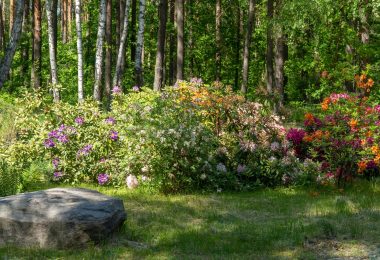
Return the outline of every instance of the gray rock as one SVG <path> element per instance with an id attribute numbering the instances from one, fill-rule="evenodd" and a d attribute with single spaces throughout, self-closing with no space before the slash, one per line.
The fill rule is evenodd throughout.
<path id="1" fill-rule="evenodd" d="M 0 246 L 11 245 L 22 247 L 59 248 L 57 249 L 82 247 L 89 244 L 104 241 L 107 237 L 121 226 L 126 218 L 126 214 L 124 208 L 122 200 L 106 196 L 96 191 L 74 188 L 55 188 L 47 190 L 21 194 L 2 198 L 0 200 Z"/>

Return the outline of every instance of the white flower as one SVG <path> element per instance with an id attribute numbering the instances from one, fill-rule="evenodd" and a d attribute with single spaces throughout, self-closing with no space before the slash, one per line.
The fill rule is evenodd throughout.
<path id="1" fill-rule="evenodd" d="M 200 178 L 201 180 L 205 180 L 207 178 L 206 174 L 201 174 Z"/>
<path id="2" fill-rule="evenodd" d="M 144 181 L 144 182 L 149 180 L 149 177 L 148 177 L 144 175 L 141 177 L 142 181 Z"/>
<path id="3" fill-rule="evenodd" d="M 270 163 L 271 162 L 274 162 L 278 159 L 276 157 L 272 156 L 269 158 Z"/>
<path id="4" fill-rule="evenodd" d="M 280 143 L 276 142 L 272 142 L 274 143 L 271 143 L 270 147 L 271 151 L 276 151 L 280 149 Z"/>
<path id="5" fill-rule="evenodd" d="M 220 189 L 219 187 L 217 190 L 217 193 L 221 193 L 222 191 L 221 187 Z"/>
<path id="6" fill-rule="evenodd" d="M 138 181 L 136 177 L 137 176 L 132 175 L 128 175 L 126 179 L 126 182 L 127 186 L 129 189 L 133 189 L 137 187 L 138 185 Z"/>
<path id="7" fill-rule="evenodd" d="M 141 167 L 141 172 L 144 173 L 145 173 L 149 172 L 149 168 L 147 165 L 145 166 L 142 168 Z"/>
<path id="8" fill-rule="evenodd" d="M 218 163 L 216 167 L 217 169 L 217 171 L 225 173 L 227 172 L 227 170 L 226 166 L 222 163 Z"/>

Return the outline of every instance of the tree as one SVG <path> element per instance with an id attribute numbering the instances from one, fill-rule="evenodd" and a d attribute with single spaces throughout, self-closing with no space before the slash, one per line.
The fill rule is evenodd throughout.
<path id="1" fill-rule="evenodd" d="M 4 58 L 0 60 L 0 90 L 3 86 L 5 81 L 7 80 L 11 66 L 15 53 L 21 34 L 23 20 L 23 16 L 24 0 L 18 0 L 16 5 L 15 14 L 15 20 L 13 24 L 12 29 L 11 36 L 5 53 Z"/>
<path id="2" fill-rule="evenodd" d="M 273 94 L 274 85 L 275 81 L 274 76 L 274 60 L 273 62 L 274 56 L 274 45 L 272 36 L 273 32 L 273 21 L 274 5 L 273 0 L 268 0 L 267 3 L 267 39 L 266 60 L 266 79 L 267 91 L 270 96 L 274 95 Z"/>
<path id="3" fill-rule="evenodd" d="M 158 36 L 157 45 L 157 52 L 156 56 L 155 73 L 154 84 L 153 89 L 156 91 L 160 91 L 162 87 L 163 83 L 164 62 L 165 52 L 165 45 L 167 21 L 167 17 L 168 5 L 167 0 L 160 0 L 159 7 L 159 19 L 160 19 Z"/>
<path id="4" fill-rule="evenodd" d="M 126 42 L 128 31 L 129 12 L 131 1 L 132 0 L 126 0 L 126 3 L 124 12 L 123 29 L 118 50 L 117 60 L 115 74 L 113 81 L 113 85 L 121 86 L 121 83 L 124 70 L 124 63 L 126 46 Z"/>
<path id="5" fill-rule="evenodd" d="M 131 11 L 132 12 L 131 17 L 131 36 L 130 40 L 131 44 L 131 60 L 134 61 L 136 56 L 136 23 L 137 17 L 136 19 L 137 7 L 137 0 L 132 0 L 132 4 Z"/>
<path id="6" fill-rule="evenodd" d="M 77 43 L 78 63 L 78 101 L 79 103 L 83 102 L 84 98 L 83 79 L 83 58 L 82 39 L 82 35 L 81 14 L 81 0 L 76 0 L 75 3 L 75 17 L 76 23 Z"/>
<path id="7" fill-rule="evenodd" d="M 58 88 L 58 82 L 57 69 L 56 56 L 54 44 L 54 40 L 53 15 L 52 17 L 53 9 L 53 4 L 52 0 L 46 0 L 46 8 L 48 24 L 48 30 L 49 52 L 49 57 L 50 63 L 51 79 L 53 96 L 54 102 L 58 102 L 60 99 L 60 94 Z"/>
<path id="8" fill-rule="evenodd" d="M 176 15 L 177 35 L 177 72 L 176 79 L 179 80 L 183 80 L 184 76 L 184 0 L 176 0 Z"/>
<path id="9" fill-rule="evenodd" d="M 41 29 L 42 31 L 41 24 L 41 0 L 33 0 L 33 42 L 32 59 L 32 63 L 31 78 L 34 88 L 40 88 L 41 86 L 41 68 L 42 62 L 41 58 L 42 48 Z"/>
<path id="10" fill-rule="evenodd" d="M 145 19 L 145 0 L 140 0 L 139 3 L 139 22 L 137 38 L 136 52 L 135 63 L 135 69 L 136 85 L 140 87 L 143 85 L 142 64 L 142 53 L 144 41 L 144 37 Z"/>
<path id="11" fill-rule="evenodd" d="M 106 0 L 101 0 L 100 3 L 99 21 L 98 28 L 97 36 L 96 51 L 95 72 L 95 81 L 93 95 L 94 100 L 99 101 L 101 100 L 101 86 L 103 57 L 103 44 L 105 32 L 106 12 Z"/>
<path id="12" fill-rule="evenodd" d="M 221 42 L 222 38 L 221 31 L 221 19 L 222 15 L 221 4 L 221 0 L 216 0 L 216 13 L 215 17 L 216 23 L 215 31 L 216 39 L 215 38 L 216 44 L 216 49 L 215 60 L 216 66 L 215 79 L 216 81 L 220 81 L 221 79 L 221 47 L 222 43 Z"/>
<path id="13" fill-rule="evenodd" d="M 175 70 L 175 35 L 174 31 L 171 30 L 170 32 L 169 41 L 169 85 L 173 85 L 174 84 Z M 174 24 L 175 12 L 175 0 L 170 0 L 170 23 L 173 24 Z"/>
<path id="14" fill-rule="evenodd" d="M 107 101 L 107 106 L 109 106 L 110 102 L 111 95 L 112 73 L 112 67 L 111 69 L 112 63 L 112 0 L 107 0 L 106 3 L 106 26 L 105 31 L 106 47 L 105 68 L 105 94 Z"/>
<path id="15" fill-rule="evenodd" d="M 244 44 L 243 59 L 243 69 L 242 82 L 241 91 L 243 94 L 247 94 L 248 79 L 249 73 L 250 50 L 250 49 L 252 38 L 252 34 L 254 29 L 255 15 L 255 0 L 249 0 L 249 11 L 246 31 Z"/>
<path id="16" fill-rule="evenodd" d="M 2 1 L 0 0 L 0 48 L 1 50 L 5 50 L 5 33 L 3 19 L 3 11 L 2 13 L 3 8 Z"/>
<path id="17" fill-rule="evenodd" d="M 30 38 L 27 33 L 30 32 L 30 18 L 29 20 L 30 13 L 30 7 L 29 9 L 30 4 L 29 0 L 24 0 L 24 8 L 23 19 L 22 32 L 25 36 L 22 42 L 22 61 L 23 59 L 22 71 L 23 75 L 28 73 L 29 61 Z M 29 85 L 30 81 L 29 80 L 25 80 L 25 86 Z"/>

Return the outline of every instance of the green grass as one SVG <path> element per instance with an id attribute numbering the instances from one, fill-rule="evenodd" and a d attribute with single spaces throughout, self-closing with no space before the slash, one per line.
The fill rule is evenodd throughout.
<path id="1" fill-rule="evenodd" d="M 330 190 L 322 191 L 284 188 L 273 190 L 262 190 L 250 193 L 174 195 L 168 196 L 147 194 L 142 192 L 120 189 L 91 187 L 109 195 L 123 199 L 128 216 L 120 234 L 101 245 L 92 246 L 87 249 L 76 251 L 39 250 L 7 248 L 0 249 L 0 259 L 26 258 L 31 259 L 197 259 L 321 259 L 337 257 L 367 257 L 372 254 L 380 255 L 380 187 L 375 183 L 362 183 L 344 191 Z"/>

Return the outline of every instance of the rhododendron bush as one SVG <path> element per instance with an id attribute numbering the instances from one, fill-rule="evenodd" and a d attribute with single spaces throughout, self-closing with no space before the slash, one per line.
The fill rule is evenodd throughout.
<path id="1" fill-rule="evenodd" d="M 160 93 L 147 89 L 133 88 L 129 94 L 123 94 L 120 87 L 114 87 L 111 112 L 102 111 L 95 102 L 89 100 L 77 105 L 62 103 L 55 104 L 43 99 L 39 93 L 28 94 L 20 101 L 22 105 L 16 120 L 17 139 L 6 146 L 2 153 L 9 164 L 18 169 L 26 168 L 36 158 L 46 160 L 50 166 L 50 180 L 56 182 L 74 183 L 91 182 L 100 185 L 124 186 L 134 188 L 140 186 L 165 192 L 175 192 L 187 190 L 204 189 L 219 191 L 229 189 L 247 189 L 261 185 L 271 186 L 285 184 L 311 182 L 310 177 L 317 167 L 317 163 L 310 161 L 301 163 L 285 138 L 286 131 L 280 120 L 261 104 L 247 101 L 227 87 L 220 84 L 204 85 L 200 79 L 194 79 L 190 82 L 180 82 Z"/>
<path id="2" fill-rule="evenodd" d="M 302 159 L 310 158 L 321 163 L 321 172 L 319 180 L 323 183 L 333 182 L 339 185 L 347 181 L 351 181 L 354 177 L 363 176 L 368 177 L 378 175 L 380 162 L 380 152 L 379 148 L 380 134 L 379 130 L 380 122 L 380 106 L 370 98 L 371 89 L 374 84 L 373 80 L 364 75 L 356 77 L 357 85 L 360 90 L 355 94 L 341 93 L 337 94 L 335 93 L 324 99 L 321 105 L 321 112 L 318 116 L 310 112 L 305 115 L 304 129 L 290 129 L 287 134 L 287 139 L 292 143 L 298 157 Z"/>

